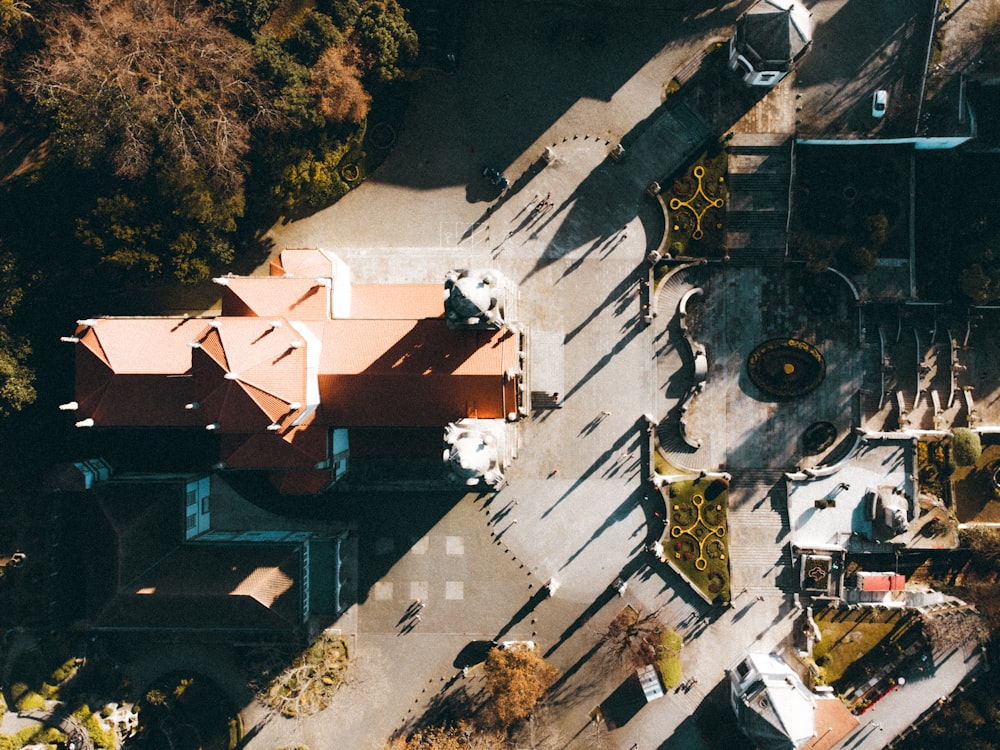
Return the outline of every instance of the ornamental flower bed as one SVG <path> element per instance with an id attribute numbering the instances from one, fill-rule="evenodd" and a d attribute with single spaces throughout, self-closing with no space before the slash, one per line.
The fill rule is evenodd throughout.
<path id="1" fill-rule="evenodd" d="M 676 176 L 670 188 L 664 190 L 663 198 L 670 210 L 668 251 L 674 256 L 685 255 L 701 257 L 711 257 L 723 253 L 725 240 L 724 220 L 727 191 L 725 181 L 727 166 L 727 152 L 720 148 L 717 153 L 707 152 L 700 155 L 680 174 Z"/>
<path id="2" fill-rule="evenodd" d="M 731 601 L 727 518 L 728 484 L 722 479 L 703 478 L 671 483 L 667 492 L 667 522 L 666 535 L 662 542 L 668 562 L 710 603 L 726 604 Z"/>

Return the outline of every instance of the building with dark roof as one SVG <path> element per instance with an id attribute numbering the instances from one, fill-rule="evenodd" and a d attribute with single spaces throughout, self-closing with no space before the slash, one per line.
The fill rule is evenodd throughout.
<path id="1" fill-rule="evenodd" d="M 808 12 L 803 5 L 796 0 L 760 0 L 739 18 L 729 46 L 729 67 L 737 73 L 747 85 L 771 87 L 781 81 L 791 69 L 794 62 L 805 52 L 812 40 L 812 26 Z"/>

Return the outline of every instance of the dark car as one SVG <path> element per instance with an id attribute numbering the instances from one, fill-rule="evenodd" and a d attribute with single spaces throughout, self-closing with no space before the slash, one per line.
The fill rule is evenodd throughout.
<path id="1" fill-rule="evenodd" d="M 488 166 L 483 169 L 482 173 L 493 185 L 501 190 L 507 189 L 509 185 L 509 181 L 499 170 Z"/>

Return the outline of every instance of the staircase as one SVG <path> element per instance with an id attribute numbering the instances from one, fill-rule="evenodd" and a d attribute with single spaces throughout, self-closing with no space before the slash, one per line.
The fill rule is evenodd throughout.
<path id="1" fill-rule="evenodd" d="M 788 193 L 791 176 L 791 141 L 786 135 L 742 135 L 734 137 L 729 146 L 728 186 L 729 190 L 726 219 L 728 253 L 731 263 L 743 265 L 778 265 L 784 262 L 788 219 Z"/>

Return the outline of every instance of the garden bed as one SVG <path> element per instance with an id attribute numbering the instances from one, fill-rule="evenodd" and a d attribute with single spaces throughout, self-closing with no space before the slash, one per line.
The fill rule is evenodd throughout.
<path id="1" fill-rule="evenodd" d="M 1000 523 L 1000 488 L 996 485 L 1000 477 L 1000 445 L 985 446 L 980 457 L 975 466 L 957 467 L 951 476 L 951 485 L 954 498 L 954 509 L 959 523 Z"/>
<path id="2" fill-rule="evenodd" d="M 722 255 L 725 249 L 726 236 L 724 227 L 725 205 L 728 195 L 725 180 L 728 162 L 725 148 L 701 153 L 684 171 L 674 176 L 669 187 L 664 189 L 661 197 L 668 209 L 667 237 L 666 250 L 673 256 L 714 257 Z"/>
<path id="3" fill-rule="evenodd" d="M 667 560 L 710 604 L 728 604 L 731 600 L 727 518 L 728 484 L 722 479 L 702 478 L 671 483 L 667 492 L 667 530 L 662 543 Z"/>

